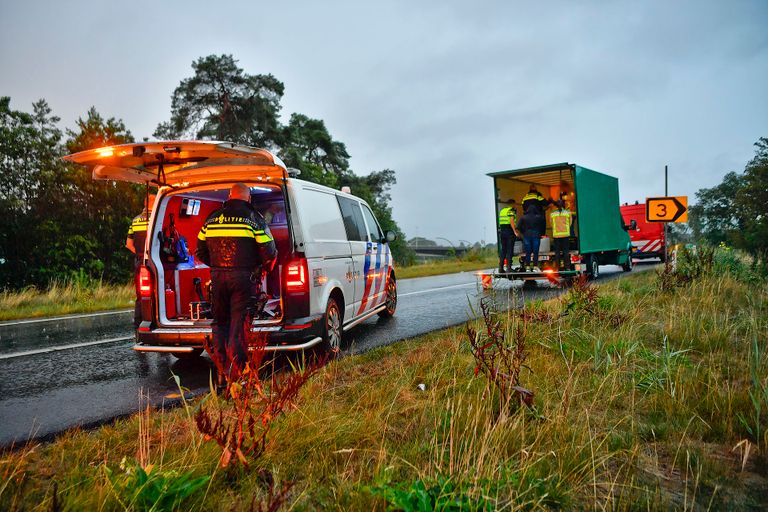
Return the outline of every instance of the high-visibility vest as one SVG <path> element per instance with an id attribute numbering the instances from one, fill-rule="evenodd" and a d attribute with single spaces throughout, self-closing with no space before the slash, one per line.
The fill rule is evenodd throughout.
<path id="1" fill-rule="evenodd" d="M 514 209 L 510 207 L 505 207 L 500 211 L 499 216 L 499 225 L 502 226 L 507 225 L 511 225 L 512 222 L 516 222 L 516 213 Z"/>
<path id="2" fill-rule="evenodd" d="M 571 212 L 565 209 L 558 209 L 550 213 L 552 224 L 553 238 L 564 238 L 570 236 L 571 220 Z"/>

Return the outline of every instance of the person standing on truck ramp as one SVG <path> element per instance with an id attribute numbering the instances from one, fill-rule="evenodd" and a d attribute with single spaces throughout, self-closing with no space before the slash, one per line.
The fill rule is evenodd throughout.
<path id="1" fill-rule="evenodd" d="M 517 202 L 513 198 L 506 201 L 507 206 L 501 209 L 499 213 L 498 219 L 499 237 L 501 245 L 501 251 L 499 263 L 499 273 L 511 272 L 512 261 L 514 254 L 514 246 L 516 237 L 520 238 L 519 234 L 516 229 L 517 219 L 517 212 L 513 205 Z M 506 259 L 506 269 L 505 271 L 504 263 Z"/>
<path id="2" fill-rule="evenodd" d="M 522 200 L 523 212 L 526 213 L 529 209 L 532 206 L 536 207 L 542 216 L 546 208 L 552 201 L 544 198 L 538 191 L 535 184 L 531 184 L 529 188 L 529 192 L 524 196 Z"/>
<path id="3" fill-rule="evenodd" d="M 571 227 L 572 219 L 571 212 L 565 206 L 565 200 L 561 199 L 556 202 L 558 208 L 550 213 L 552 229 L 553 239 L 554 262 L 559 270 L 568 269 L 570 265 L 569 252 L 569 241 L 571 234 Z"/>
<path id="4" fill-rule="evenodd" d="M 247 350 L 244 339 L 244 325 L 254 282 L 252 276 L 260 283 L 262 271 L 271 271 L 276 259 L 276 247 L 266 222 L 250 203 L 250 189 L 244 183 L 236 183 L 231 187 L 228 200 L 208 217 L 198 235 L 196 256 L 211 268 L 211 297 L 213 320 L 212 326 L 213 342 L 209 348 L 210 354 L 220 372 L 230 379 L 237 379 L 247 362 Z"/>
<path id="5" fill-rule="evenodd" d="M 525 255 L 523 261 L 523 266 L 524 270 L 529 269 L 533 272 L 533 268 L 538 266 L 538 260 L 540 240 L 546 229 L 546 223 L 544 217 L 539 211 L 538 207 L 530 207 L 524 215 L 519 220 L 517 226 L 517 231 L 522 234 Z"/>
<path id="6" fill-rule="evenodd" d="M 139 284 L 139 274 L 140 268 L 143 262 L 146 238 L 149 218 L 151 214 L 151 209 L 154 204 L 156 195 L 152 194 L 148 194 L 145 199 L 145 204 L 142 213 L 135 217 L 132 221 L 129 227 L 127 237 L 125 243 L 125 247 L 134 254 L 134 276 L 136 296 L 133 321 L 134 328 L 138 328 L 141 321 L 141 304 Z"/>

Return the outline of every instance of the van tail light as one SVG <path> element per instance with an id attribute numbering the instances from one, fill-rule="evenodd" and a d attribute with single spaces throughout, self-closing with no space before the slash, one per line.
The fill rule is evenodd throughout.
<path id="1" fill-rule="evenodd" d="M 304 292 L 308 291 L 308 279 L 307 262 L 305 258 L 301 258 L 291 262 L 286 266 L 285 275 L 285 283 L 286 291 L 291 292 Z"/>
<path id="2" fill-rule="evenodd" d="M 139 273 L 139 292 L 141 297 L 151 297 L 152 293 L 151 275 L 149 271 L 146 266 L 141 266 Z"/>

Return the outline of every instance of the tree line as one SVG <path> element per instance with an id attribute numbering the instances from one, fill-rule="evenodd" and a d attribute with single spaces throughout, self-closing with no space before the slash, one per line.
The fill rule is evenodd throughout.
<path id="1" fill-rule="evenodd" d="M 10 109 L 10 97 L 0 97 L 0 215 L 4 220 L 0 225 L 0 288 L 15 289 L 30 285 L 45 286 L 53 280 L 80 280 L 101 279 L 111 282 L 127 282 L 132 276 L 132 256 L 123 246 L 131 219 L 141 211 L 145 188 L 134 184 L 93 181 L 87 169 L 63 162 L 61 155 L 107 145 L 136 142 L 120 118 L 105 118 L 92 107 L 73 129 L 60 130 L 58 118 L 44 99 L 34 102 L 31 113 Z M 204 139 L 229 141 L 268 149 L 279 155 L 288 166 L 300 170 L 302 179 L 337 188 L 348 186 L 371 205 L 384 230 L 394 230 L 399 237 L 392 245 L 393 255 L 400 264 L 413 261 L 413 252 L 406 246 L 405 236 L 392 217 L 390 191 L 396 180 L 394 170 L 385 169 L 360 176 L 351 169 L 346 145 L 332 137 L 323 120 L 293 112 L 287 124 L 280 123 L 280 113 L 284 84 L 272 75 L 248 75 L 231 55 L 209 55 L 192 63 L 193 75 L 182 80 L 173 92 L 170 120 L 159 123 L 153 135 L 159 139 Z"/>
<path id="2" fill-rule="evenodd" d="M 714 187 L 700 189 L 696 194 L 697 201 L 689 210 L 689 224 L 682 231 L 678 228 L 680 238 L 695 241 L 703 241 L 713 245 L 725 244 L 744 251 L 752 256 L 754 264 L 768 271 L 768 138 L 762 136 L 754 145 L 756 149 L 754 157 L 747 163 L 743 172 L 730 172 L 725 175 L 721 183 Z"/>

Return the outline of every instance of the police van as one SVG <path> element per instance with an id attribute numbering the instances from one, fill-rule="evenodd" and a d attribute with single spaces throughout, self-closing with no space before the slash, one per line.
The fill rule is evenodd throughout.
<path id="1" fill-rule="evenodd" d="M 180 358 L 199 356 L 211 334 L 210 295 L 210 268 L 194 258 L 198 234 L 207 217 L 222 206 L 233 183 L 242 182 L 250 187 L 252 206 L 264 216 L 278 250 L 276 267 L 260 279 L 260 295 L 249 319 L 250 339 L 266 339 L 266 351 L 302 350 L 319 345 L 331 350 L 340 348 L 343 333 L 371 316 L 392 317 L 398 301 L 395 271 L 389 243 L 395 239 L 393 231 L 383 232 L 368 203 L 352 194 L 294 178 L 279 158 L 269 151 L 225 142 L 201 141 L 170 141 L 119 145 L 80 152 L 67 156 L 65 160 L 92 168 L 93 179 L 123 181 L 160 187 L 150 217 L 138 283 L 142 320 L 136 332 L 135 350 L 146 352 L 169 352 Z"/>

